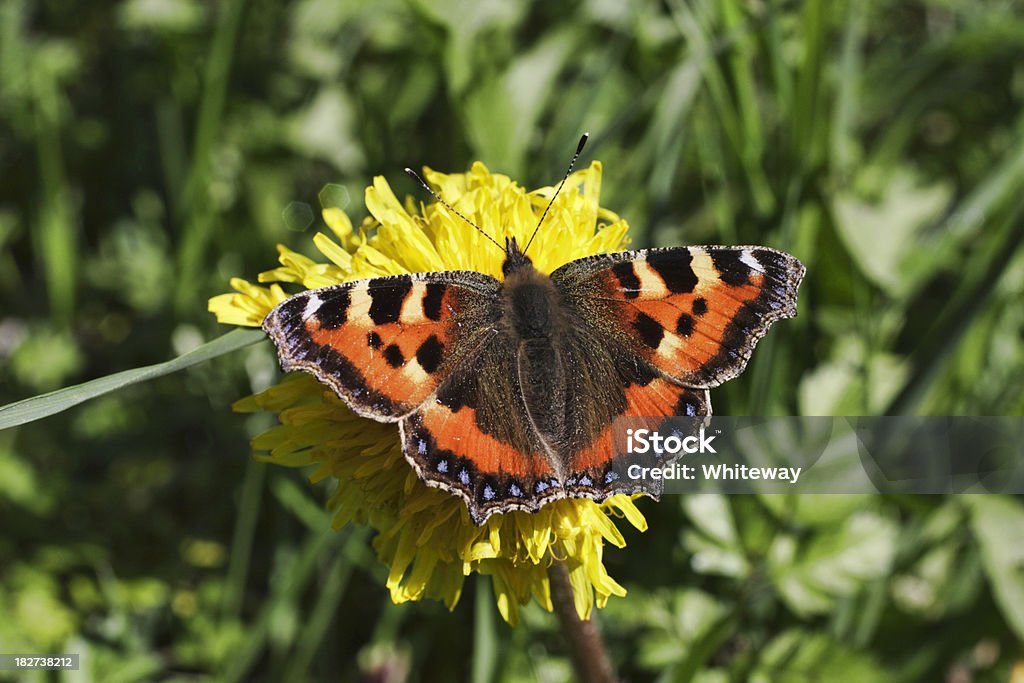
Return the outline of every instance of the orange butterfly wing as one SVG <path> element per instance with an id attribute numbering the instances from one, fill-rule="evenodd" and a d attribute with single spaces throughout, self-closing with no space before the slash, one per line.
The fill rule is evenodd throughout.
<path id="1" fill-rule="evenodd" d="M 515 418 L 525 412 L 515 369 L 516 348 L 509 335 L 496 333 L 500 326 L 499 282 L 483 274 L 466 271 L 448 271 L 363 280 L 305 292 L 293 296 L 273 309 L 262 324 L 276 345 L 283 369 L 308 371 L 334 390 L 358 414 L 385 422 L 399 421 L 404 455 L 425 483 L 457 494 L 465 500 L 475 521 L 481 523 L 496 509 L 534 509 L 550 498 L 562 496 L 539 438 L 527 421 Z"/>
<path id="2" fill-rule="evenodd" d="M 296 294 L 271 310 L 262 325 L 277 347 L 283 370 L 306 370 L 333 389 L 357 414 L 383 421 L 396 421 L 414 411 L 430 397 L 462 356 L 483 340 L 471 337 L 482 334 L 498 314 L 493 305 L 499 285 L 497 280 L 477 272 L 456 271 L 397 276 L 357 281 Z"/>
<path id="3" fill-rule="evenodd" d="M 742 373 L 756 344 L 773 322 L 796 315 L 797 289 L 806 269 L 794 256 L 773 249 L 752 246 L 730 247 L 709 246 L 656 249 L 594 256 L 569 263 L 552 273 L 552 279 L 562 284 L 580 310 L 594 311 L 609 328 L 610 335 L 671 379 L 690 388 L 712 388 Z"/>
<path id="4" fill-rule="evenodd" d="M 743 370 L 758 340 L 776 320 L 795 316 L 797 289 L 806 269 L 790 254 L 763 247 L 722 247 L 710 246 L 657 249 L 594 256 L 571 262 L 551 274 L 584 320 L 601 321 L 604 342 L 618 355 L 631 358 L 633 366 L 650 368 L 650 372 L 624 382 L 625 403 L 614 417 L 668 417 L 676 415 L 698 417 L 712 414 L 708 389 L 735 377 Z M 588 480 L 614 477 L 614 419 L 571 454 L 571 468 L 575 477 L 586 476 Z M 658 492 L 621 480 L 609 485 L 609 490 Z M 656 429 L 661 421 L 652 419 L 647 426 Z"/>

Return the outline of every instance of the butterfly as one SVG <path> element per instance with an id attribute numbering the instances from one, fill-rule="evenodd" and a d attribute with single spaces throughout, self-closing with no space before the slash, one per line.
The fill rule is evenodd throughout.
<path id="1" fill-rule="evenodd" d="M 356 414 L 383 422 L 398 422 L 404 456 L 425 483 L 462 497 L 475 524 L 483 524 L 491 515 L 512 510 L 534 511 L 556 499 L 582 497 L 600 501 L 616 493 L 649 492 L 645 483 L 616 476 L 612 440 L 613 422 L 619 417 L 710 416 L 709 390 L 742 373 L 757 342 L 775 321 L 796 316 L 797 289 L 806 269 L 792 254 L 761 246 L 690 246 L 601 254 L 572 261 L 547 274 L 540 272 L 513 237 L 504 244 L 503 281 L 474 271 L 427 272 L 361 280 L 298 293 L 273 308 L 262 325 L 276 346 L 283 370 L 306 370 L 332 389 Z"/>

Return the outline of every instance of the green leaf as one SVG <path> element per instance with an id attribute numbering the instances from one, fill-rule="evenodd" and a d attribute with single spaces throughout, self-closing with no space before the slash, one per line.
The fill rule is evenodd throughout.
<path id="1" fill-rule="evenodd" d="M 679 672 L 685 671 L 691 674 L 702 667 L 711 657 L 720 640 L 718 632 L 724 620 L 728 618 L 729 610 L 712 595 L 696 589 L 686 588 L 673 594 L 658 594 L 646 606 L 644 615 L 650 619 L 652 628 L 640 640 L 640 647 L 637 653 L 638 658 L 646 669 L 661 670 L 673 665 L 679 665 L 679 670 L 673 680 L 683 679 Z"/>
<path id="2" fill-rule="evenodd" d="M 683 533 L 683 541 L 686 548 L 691 554 L 691 565 L 698 573 L 744 578 L 749 574 L 750 569 L 728 499 L 724 496 L 716 494 L 702 494 L 683 497 L 683 509 L 695 525 Z"/>
<path id="3" fill-rule="evenodd" d="M 890 571 L 894 554 L 897 528 L 891 520 L 877 513 L 866 510 L 852 515 L 841 525 L 833 529 L 822 529 L 802 547 L 792 535 L 781 535 L 776 538 L 769 555 L 770 577 L 784 600 L 796 613 L 804 616 L 828 612 L 836 598 L 852 596 L 867 582 L 882 577 Z"/>
<path id="4" fill-rule="evenodd" d="M 886 672 L 878 663 L 871 654 L 855 650 L 825 634 L 791 628 L 776 637 L 761 650 L 757 668 L 748 679 L 757 683 L 770 681 L 792 683 L 828 680 L 839 680 L 853 682 L 887 680 Z"/>
<path id="5" fill-rule="evenodd" d="M 910 272 L 901 265 L 920 250 L 920 234 L 948 205 L 952 192 L 951 184 L 942 182 L 925 185 L 912 171 L 901 168 L 893 171 L 885 184 L 885 191 L 878 202 L 870 203 L 849 192 L 837 194 L 835 201 L 835 215 L 838 233 L 865 276 L 890 294 L 896 296 L 906 295 L 919 282 L 910 280 Z M 914 273 L 920 278 L 930 276 L 931 272 Z M 934 268 L 942 265 L 937 262 L 933 262 Z"/>
<path id="6" fill-rule="evenodd" d="M 992 495 L 974 495 L 962 497 L 971 511 L 972 529 L 980 547 L 983 566 L 991 582 L 994 596 L 1006 620 L 1019 638 L 1024 639 L 1024 612 L 1019 607 L 1024 604 L 1024 506 L 1007 497 Z"/>
<path id="7" fill-rule="evenodd" d="M 83 402 L 125 387 L 176 372 L 250 345 L 265 338 L 263 331 L 236 329 L 170 361 L 124 371 L 76 385 L 19 401 L 0 408 L 0 430 L 34 421 L 59 413 Z"/>

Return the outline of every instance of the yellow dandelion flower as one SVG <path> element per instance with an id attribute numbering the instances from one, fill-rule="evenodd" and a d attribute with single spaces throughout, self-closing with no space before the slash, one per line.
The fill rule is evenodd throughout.
<path id="1" fill-rule="evenodd" d="M 277 385 L 235 404 L 238 411 L 268 410 L 278 413 L 279 424 L 254 440 L 253 447 L 268 461 L 291 467 L 315 465 L 311 480 L 334 479 L 338 484 L 329 502 L 336 529 L 350 522 L 375 528 L 374 549 L 390 569 L 386 584 L 395 603 L 436 597 L 452 609 L 460 597 L 465 577 L 474 572 L 492 577 L 498 609 L 506 622 L 517 622 L 519 608 L 534 599 L 547 610 L 552 609 L 549 567 L 557 560 L 567 564 L 577 614 L 587 619 L 594 605 L 603 606 L 610 596 L 626 592 L 607 572 L 602 561 L 605 542 L 621 548 L 626 542 L 616 523 L 622 519 L 642 531 L 647 523 L 628 495 L 615 495 L 600 503 L 587 499 L 558 499 L 534 513 L 515 511 L 490 516 L 481 527 L 472 522 L 462 499 L 421 482 L 403 456 L 397 427 L 356 416 L 333 391 L 305 373 L 291 373 Z M 221 322 L 258 327 L 268 312 L 287 297 L 278 283 L 295 283 L 310 289 L 366 278 L 425 271 L 474 270 L 501 279 L 504 254 L 473 228 L 440 203 L 399 202 L 384 178 L 377 177 L 364 195 L 371 216 L 357 230 L 341 209 L 324 209 L 323 218 L 334 237 L 318 233 L 313 241 L 327 261 L 321 264 L 279 245 L 279 267 L 258 276 L 264 287 L 236 279 L 230 282 L 235 292 L 211 298 L 209 308 Z M 530 252 L 536 268 L 546 274 L 570 260 L 622 249 L 627 242 L 627 222 L 599 205 L 602 166 L 597 162 L 568 176 L 562 193 L 551 203 L 554 187 L 527 191 L 505 175 L 493 174 L 479 161 L 467 173 L 445 174 L 425 168 L 426 180 L 456 209 L 500 243 L 512 236 L 525 245 L 545 208 L 552 205 Z"/>

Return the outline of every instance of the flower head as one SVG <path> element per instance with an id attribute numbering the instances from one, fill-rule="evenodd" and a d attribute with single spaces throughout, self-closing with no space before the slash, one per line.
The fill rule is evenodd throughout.
<path id="1" fill-rule="evenodd" d="M 588 499 L 559 499 L 532 513 L 516 511 L 490 516 L 482 526 L 474 525 L 461 498 L 422 483 L 402 455 L 397 426 L 357 417 L 333 392 L 305 373 L 293 373 L 271 388 L 236 403 L 239 411 L 269 410 L 278 413 L 279 424 L 252 442 L 265 460 L 287 466 L 317 465 L 310 479 L 334 478 L 338 484 L 329 502 L 337 529 L 348 523 L 368 525 L 377 531 L 373 544 L 380 559 L 390 567 L 387 586 L 395 603 L 427 597 L 442 599 L 451 609 L 458 602 L 465 577 L 474 572 L 491 576 L 500 613 L 510 624 L 517 621 L 519 607 L 534 598 L 547 610 L 552 610 L 548 569 L 554 560 L 567 563 L 578 614 L 586 619 L 595 603 L 602 607 L 611 595 L 624 595 L 626 591 L 607 574 L 602 561 L 605 541 L 621 548 L 626 543 L 614 520 L 621 517 L 642 531 L 647 523 L 629 496 L 615 495 L 600 504 Z M 279 283 L 295 283 L 311 289 L 353 280 L 405 273 L 447 270 L 474 270 L 500 278 L 504 255 L 480 233 L 440 203 L 399 202 L 383 177 L 377 177 L 364 195 L 370 215 L 356 230 L 343 210 L 328 207 L 322 214 L 335 239 L 320 232 L 313 241 L 328 262 L 322 264 L 278 245 L 280 267 L 259 275 L 260 286 L 235 278 L 230 283 L 237 292 L 212 297 L 208 306 L 221 322 L 258 327 L 269 310 L 288 297 Z M 624 247 L 628 225 L 613 213 L 599 206 L 601 165 L 594 161 L 589 168 L 570 174 L 530 249 L 535 268 L 548 273 L 567 261 Z M 425 176 L 438 193 L 499 243 L 512 236 L 525 245 L 555 191 L 550 186 L 530 192 L 478 162 L 467 173 L 444 174 L 425 168 Z"/>

